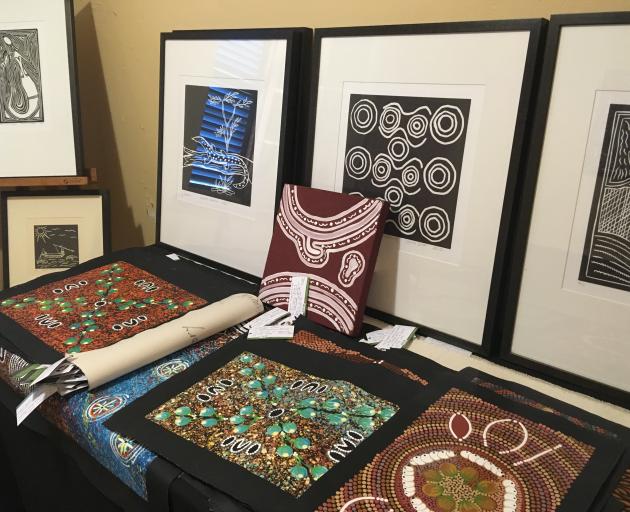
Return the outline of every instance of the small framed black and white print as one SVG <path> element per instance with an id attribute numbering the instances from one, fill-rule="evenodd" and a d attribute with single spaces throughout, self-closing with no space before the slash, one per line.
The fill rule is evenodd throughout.
<path id="1" fill-rule="evenodd" d="M 161 87 L 157 241 L 190 256 L 253 278 L 262 276 L 272 231 L 275 210 L 283 183 L 290 179 L 300 162 L 303 132 L 298 123 L 300 112 L 300 87 L 309 68 L 309 61 L 302 57 L 310 46 L 311 31 L 307 29 L 255 29 L 251 30 L 180 31 L 162 35 L 162 68 Z"/>
<path id="2" fill-rule="evenodd" d="M 74 27 L 74 14 L 72 0 L 22 0 L 3 3 L 0 13 L 0 177 L 42 177 L 76 175 L 82 172 L 82 158 L 78 96 L 76 82 Z"/>
<path id="3" fill-rule="evenodd" d="M 534 129 L 529 171 L 523 184 L 523 206 L 516 223 L 514 256 L 507 291 L 506 325 L 503 331 L 502 357 L 507 360 L 569 384 L 582 391 L 629 406 L 630 314 L 630 62 L 626 51 L 630 46 L 630 12 L 553 16 L 551 20 Z"/>
<path id="4" fill-rule="evenodd" d="M 104 255 L 110 251 L 109 195 L 107 191 L 91 190 L 80 191 L 34 192 L 27 191 L 11 192 L 3 192 L 1 196 L 3 245 L 3 279 L 5 288 L 17 285 L 46 274 L 71 268 L 85 261 Z"/>
<path id="5" fill-rule="evenodd" d="M 408 321 L 419 325 L 421 333 L 488 354 L 494 330 L 508 234 L 534 82 L 544 24 L 543 20 L 503 21 L 322 29 L 315 32 L 313 92 L 309 133 L 310 174 L 303 179 L 314 187 L 384 199 L 391 207 L 368 301 L 368 313 L 388 321 Z"/>

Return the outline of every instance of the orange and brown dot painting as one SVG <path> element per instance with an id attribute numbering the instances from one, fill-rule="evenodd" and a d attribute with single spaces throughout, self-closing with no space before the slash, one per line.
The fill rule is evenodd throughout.
<path id="1" fill-rule="evenodd" d="M 104 266 L 42 286 L 32 291 L 3 300 L 0 304 L 0 313 L 12 319 L 52 348 L 60 352 L 76 353 L 104 347 L 180 316 L 186 312 L 206 305 L 206 301 L 152 274 L 129 263 L 122 261 Z"/>
<path id="2" fill-rule="evenodd" d="M 555 512 L 577 477 L 583 470 L 594 452 L 594 448 L 567 435 L 502 409 L 460 389 L 452 388 L 423 413 L 394 441 L 322 505 L 317 512 L 384 512 L 393 510 L 407 512 Z"/>

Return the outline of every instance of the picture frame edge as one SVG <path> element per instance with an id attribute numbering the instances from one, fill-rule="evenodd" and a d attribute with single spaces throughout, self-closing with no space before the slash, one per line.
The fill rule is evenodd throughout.
<path id="1" fill-rule="evenodd" d="M 515 130 L 507 176 L 514 180 L 512 194 L 515 195 L 519 179 L 526 169 L 524 165 L 527 149 L 527 138 L 533 125 L 533 116 L 538 89 L 538 83 L 547 33 L 548 21 L 544 18 L 527 18 L 523 19 L 491 20 L 372 26 L 323 28 L 314 30 L 313 54 L 307 135 L 306 160 L 301 184 L 307 186 L 312 183 L 313 165 L 315 153 L 315 138 L 317 123 L 317 108 L 322 38 L 331 37 L 363 37 L 389 35 L 449 34 L 454 27 L 456 33 L 501 32 L 526 31 L 530 33 L 523 75 L 523 83 L 519 99 Z M 498 316 L 491 319 L 490 302 L 492 298 L 500 306 L 504 276 L 510 271 L 506 254 L 511 245 L 509 227 L 515 214 L 515 204 L 512 205 L 505 221 L 506 207 L 504 202 L 501 213 L 500 227 L 493 259 L 493 268 L 482 338 L 479 344 L 386 312 L 367 307 L 368 314 L 376 318 L 389 318 L 408 323 L 418 327 L 419 331 L 441 336 L 446 342 L 490 359 L 496 353 L 499 343 L 496 339 L 496 334 L 500 328 L 501 322 Z M 503 251 L 503 267 L 495 277 L 496 262 L 502 235 L 505 237 Z M 527 105 L 524 113 L 522 102 L 527 77 L 531 82 L 528 93 Z M 521 123 L 521 149 L 515 152 L 514 148 L 519 122 Z M 528 64 L 532 66 L 530 77 L 526 76 Z M 520 153 L 517 162 L 513 162 L 516 153 Z M 508 193 L 507 186 L 503 196 L 504 201 Z"/>
<path id="2" fill-rule="evenodd" d="M 261 277 L 191 252 L 163 241 L 161 236 L 162 216 L 163 140 L 164 122 L 164 92 L 166 43 L 170 40 L 218 40 L 227 39 L 240 40 L 255 39 L 264 40 L 283 39 L 287 41 L 283 90 L 282 118 L 280 132 L 281 139 L 278 151 L 278 166 L 276 172 L 277 180 L 274 215 L 278 210 L 283 184 L 298 180 L 296 168 L 304 158 L 297 149 L 284 141 L 287 135 L 285 115 L 290 108 L 290 99 L 295 102 L 295 114 L 298 118 L 304 115 L 299 86 L 303 80 L 309 83 L 310 71 L 298 65 L 304 52 L 310 56 L 312 45 L 312 29 L 307 27 L 288 27 L 284 28 L 205 29 L 164 32 L 160 33 L 160 73 L 159 96 L 158 153 L 155 245 L 180 252 L 191 260 L 220 269 L 249 282 L 259 283 Z M 293 135 L 297 141 L 303 136 L 298 128 L 298 122 L 294 121 L 296 129 Z M 290 87 L 297 82 L 297 87 Z M 299 37 L 301 41 L 295 41 Z"/>
<path id="3" fill-rule="evenodd" d="M 513 241 L 508 263 L 511 270 L 506 276 L 504 284 L 504 310 L 498 323 L 497 350 L 494 358 L 496 362 L 569 388 L 592 397 L 630 409 L 630 392 L 528 358 L 512 352 L 512 347 L 525 261 L 542 154 L 551 99 L 561 33 L 563 27 L 593 25 L 630 25 L 630 11 L 626 12 L 611 12 L 568 14 L 557 14 L 550 17 L 549 25 L 536 101 L 537 107 L 533 114 L 531 129 L 531 139 L 522 182 L 523 190 L 512 228 Z"/>
<path id="4" fill-rule="evenodd" d="M 8 247 L 9 246 L 8 233 L 8 202 L 11 197 L 26 197 L 83 196 L 101 196 L 101 210 L 103 233 L 102 241 L 103 245 L 103 255 L 111 253 L 111 224 L 110 193 L 108 189 L 80 189 L 58 190 L 20 190 L 4 190 L 0 191 L 0 214 L 2 218 L 1 224 L 2 234 L 2 290 L 6 290 L 12 287 L 10 280 L 10 267 Z"/>

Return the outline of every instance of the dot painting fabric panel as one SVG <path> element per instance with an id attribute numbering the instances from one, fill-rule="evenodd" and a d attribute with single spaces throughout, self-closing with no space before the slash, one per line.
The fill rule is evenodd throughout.
<path id="1" fill-rule="evenodd" d="M 274 306 L 287 308 L 292 275 L 309 275 L 310 281 L 307 310 L 307 316 L 316 322 L 346 334 L 356 335 L 361 327 L 365 305 L 388 210 L 387 204 L 383 201 L 292 185 L 285 185 L 282 196 L 260 290 L 260 300 Z"/>
<path id="2" fill-rule="evenodd" d="M 105 347 L 143 331 L 152 328 L 206 304 L 205 300 L 125 261 L 118 261 L 40 287 L 31 291 L 7 298 L 0 302 L 0 313 L 12 319 L 47 345 L 59 352 L 80 352 Z"/>
<path id="3" fill-rule="evenodd" d="M 544 394 L 538 392 L 519 384 L 503 380 L 470 367 L 461 371 L 459 375 L 479 387 L 490 391 L 510 400 L 544 412 L 544 413 L 561 419 L 586 431 L 592 432 L 613 441 L 617 444 L 616 452 L 621 454 L 619 463 L 600 492 L 598 499 L 598 504 L 606 502 L 613 496 L 621 502 L 630 510 L 630 469 L 630 429 L 624 427 Z M 595 503 L 592 510 L 600 510 Z M 623 498 L 625 494 L 625 504 Z"/>
<path id="4" fill-rule="evenodd" d="M 382 359 L 375 359 L 356 350 L 345 349 L 332 341 L 322 338 L 311 332 L 303 330 L 297 333 L 290 341 L 293 343 L 315 351 L 341 358 L 357 364 L 377 364 L 396 374 L 400 375 L 422 386 L 428 385 L 427 379 L 408 369 L 399 367 Z"/>
<path id="5" fill-rule="evenodd" d="M 244 352 L 227 364 L 149 413 L 146 418 L 192 443 L 244 468 L 298 498 L 334 465 L 345 458 L 347 452 L 368 437 L 397 413 L 397 406 L 379 398 L 346 381 L 322 379 L 249 352 Z"/>
<path id="6" fill-rule="evenodd" d="M 594 455 L 594 447 L 544 425 L 510 412 L 458 388 L 452 388 L 422 414 L 398 437 L 334 495 L 318 508 L 318 512 L 365 512 L 405 511 L 466 512 L 498 511 L 505 512 L 553 512 L 558 510 L 569 490 Z M 605 472 L 589 481 L 593 497 L 597 492 L 596 479 L 607 477 Z M 581 510 L 587 510 L 591 502 L 585 500 Z"/>
<path id="7" fill-rule="evenodd" d="M 238 501 L 254 511 L 312 512 L 395 438 L 425 406 L 444 392 L 444 386 L 432 386 L 437 376 L 431 364 L 409 362 L 408 368 L 426 369 L 431 381 L 430 387 L 381 364 L 369 356 L 358 364 L 343 356 L 355 357 L 351 342 L 342 335 L 302 317 L 298 319 L 299 329 L 291 342 L 275 340 L 253 341 L 241 337 L 192 367 L 167 381 L 115 414 L 106 421 L 106 427 L 136 441 L 210 487 Z M 330 353 L 319 351 L 330 341 L 340 349 Z"/>

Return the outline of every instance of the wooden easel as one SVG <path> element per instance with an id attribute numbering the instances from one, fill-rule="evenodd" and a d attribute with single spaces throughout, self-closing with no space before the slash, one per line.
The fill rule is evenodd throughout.
<path id="1" fill-rule="evenodd" d="M 52 187 L 81 186 L 97 182 L 97 172 L 96 168 L 91 168 L 86 170 L 85 175 L 75 176 L 41 177 L 13 178 L 0 178 L 0 188 L 11 188 L 15 187 L 19 188 L 40 187 Z"/>

